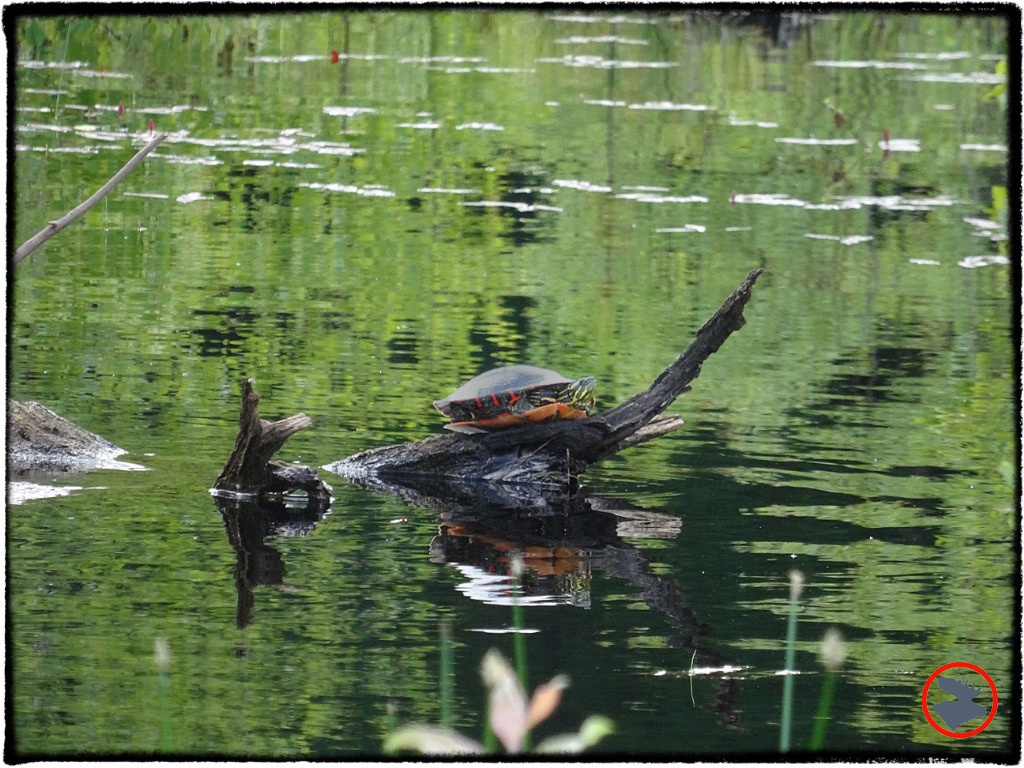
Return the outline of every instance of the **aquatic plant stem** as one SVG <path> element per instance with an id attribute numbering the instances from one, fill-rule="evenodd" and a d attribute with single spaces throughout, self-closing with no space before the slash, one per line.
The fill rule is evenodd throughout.
<path id="1" fill-rule="evenodd" d="M 780 753 L 788 752 L 791 742 L 792 710 L 795 663 L 795 645 L 796 637 L 798 600 L 803 586 L 803 574 L 799 571 L 795 570 L 790 572 L 790 594 L 785 657 L 781 721 L 780 726 L 780 740 L 779 747 Z"/>
<path id="2" fill-rule="evenodd" d="M 827 672 L 823 683 L 817 711 L 815 715 L 813 731 L 808 746 L 808 750 L 815 751 L 821 749 L 824 743 L 824 739 L 836 688 L 837 681 L 835 673 Z"/>
<path id="3" fill-rule="evenodd" d="M 59 219 L 48 223 L 46 227 L 30 238 L 17 249 L 12 257 L 12 263 L 17 264 L 47 240 L 82 216 L 102 199 L 149 154 L 162 142 L 166 139 L 168 134 L 162 132 L 149 142 L 93 195 Z"/>
<path id="4" fill-rule="evenodd" d="M 845 661 L 847 652 L 840 632 L 834 627 L 830 627 L 825 633 L 819 651 L 819 658 L 825 669 L 825 676 L 816 714 L 811 738 L 808 747 L 810 751 L 821 749 L 824 743 L 825 732 L 831 715 L 831 708 L 838 682 L 838 673 Z"/>
<path id="5" fill-rule="evenodd" d="M 159 638 L 154 641 L 154 659 L 158 673 L 158 689 L 160 732 L 160 751 L 167 753 L 172 751 L 171 717 L 170 710 L 170 654 L 168 642 L 163 638 Z"/>
<path id="6" fill-rule="evenodd" d="M 440 702 L 440 725 L 451 728 L 453 720 L 452 712 L 453 690 L 452 672 L 453 668 L 453 654 L 450 625 L 448 621 L 443 621 L 440 628 L 439 690 Z"/>
<path id="7" fill-rule="evenodd" d="M 522 691 L 528 695 L 529 690 L 526 649 L 526 638 L 523 632 L 524 624 L 523 607 L 519 599 L 522 593 L 522 576 L 525 567 L 521 555 L 517 554 L 513 558 L 510 569 L 513 581 L 511 585 L 512 593 L 512 621 L 514 629 L 513 639 L 514 662 Z M 529 730 L 524 734 L 521 748 L 523 752 L 529 752 L 532 746 Z"/>

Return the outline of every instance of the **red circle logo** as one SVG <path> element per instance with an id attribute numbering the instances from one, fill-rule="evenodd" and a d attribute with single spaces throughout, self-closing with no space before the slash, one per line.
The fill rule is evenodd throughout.
<path id="1" fill-rule="evenodd" d="M 922 693 L 922 705 L 925 715 L 931 726 L 941 733 L 952 738 L 966 738 L 976 735 L 988 727 L 996 714 L 998 699 L 996 688 L 990 676 L 982 669 L 976 665 L 964 662 L 953 662 L 945 665 L 934 671 L 925 683 Z M 992 693 L 993 700 L 991 710 L 982 725 L 968 732 L 962 733 L 957 733 L 940 726 L 932 716 L 928 703 L 928 692 L 933 681 L 943 672 L 952 668 L 967 668 L 980 674 L 988 684 Z"/>

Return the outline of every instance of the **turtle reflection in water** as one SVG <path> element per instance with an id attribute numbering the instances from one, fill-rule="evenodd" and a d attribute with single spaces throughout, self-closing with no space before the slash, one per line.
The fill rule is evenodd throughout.
<path id="1" fill-rule="evenodd" d="M 573 381 L 554 371 L 529 365 L 512 365 L 492 369 L 469 380 L 446 398 L 434 402 L 434 407 L 453 421 L 444 428 L 463 433 L 484 432 L 546 421 L 585 418 L 595 402 L 593 392 L 597 380 L 589 376 Z"/>

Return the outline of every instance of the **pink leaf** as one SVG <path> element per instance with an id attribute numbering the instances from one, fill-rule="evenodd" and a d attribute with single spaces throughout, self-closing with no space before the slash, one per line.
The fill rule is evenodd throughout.
<path id="1" fill-rule="evenodd" d="M 500 653 L 492 649 L 486 654 L 482 663 L 481 671 L 485 682 L 490 689 L 490 724 L 491 728 L 508 753 L 515 753 L 519 751 L 524 736 L 528 728 L 526 699 L 515 672 Z"/>
<path id="2" fill-rule="evenodd" d="M 569 684 L 569 678 L 565 675 L 557 675 L 552 680 L 538 687 L 535 691 L 530 703 L 527 719 L 528 726 L 532 727 L 549 717 L 559 704 L 562 692 Z"/>

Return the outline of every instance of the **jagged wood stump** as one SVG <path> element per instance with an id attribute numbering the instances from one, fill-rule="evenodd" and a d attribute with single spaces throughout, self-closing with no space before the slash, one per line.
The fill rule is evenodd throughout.
<path id="1" fill-rule="evenodd" d="M 249 378 L 242 382 L 242 406 L 239 420 L 240 428 L 233 450 L 213 487 L 213 491 L 252 497 L 272 493 L 283 493 L 293 490 L 304 490 L 311 499 L 329 499 L 331 489 L 311 468 L 270 460 L 287 439 L 296 432 L 312 425 L 311 419 L 302 413 L 278 421 L 270 422 L 260 418 L 258 411 L 259 396 L 253 388 L 253 379 Z"/>
<path id="2" fill-rule="evenodd" d="M 577 477 L 590 465 L 624 449 L 651 440 L 683 426 L 680 416 L 662 413 L 698 377 L 703 363 L 732 333 L 744 325 L 743 309 L 762 270 L 754 269 L 708 321 L 699 330 L 690 346 L 658 376 L 649 388 L 617 406 L 584 419 L 526 426 L 483 434 L 446 434 L 415 442 L 372 449 L 325 466 L 330 471 L 349 478 L 401 476 L 410 479 L 414 476 L 445 477 L 503 483 L 529 483 L 557 489 L 573 488 Z"/>

